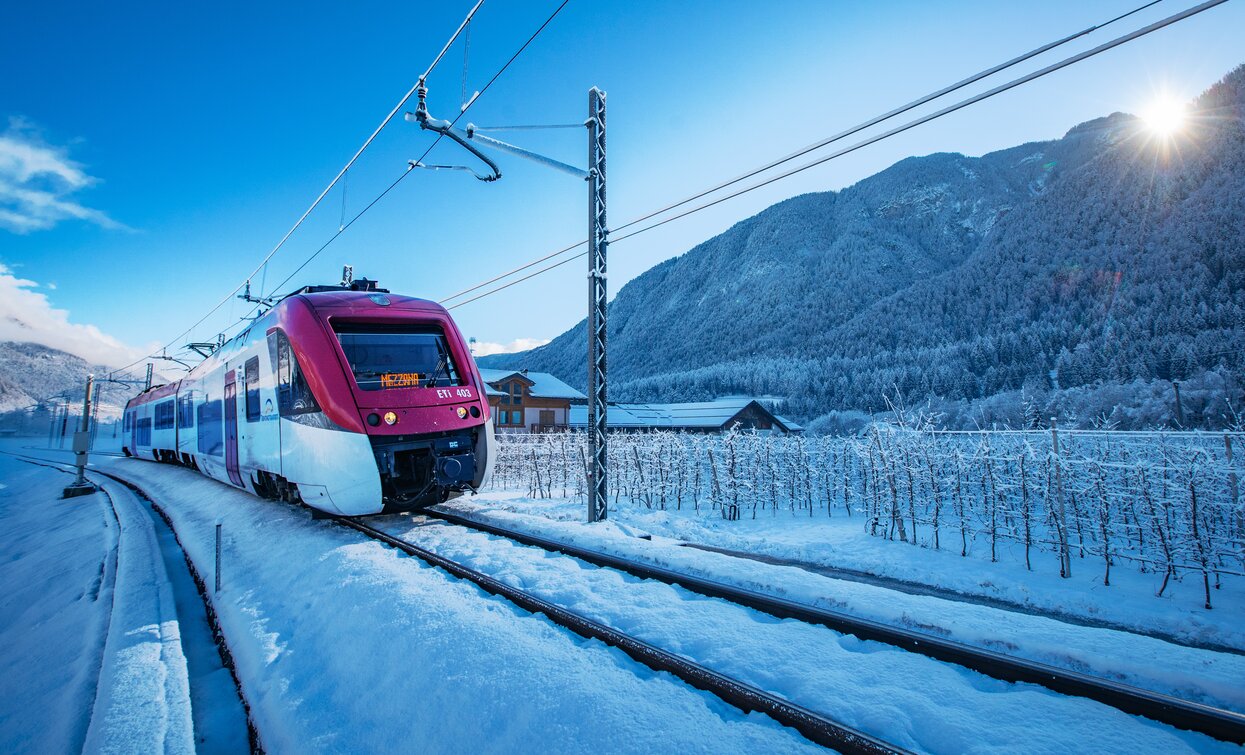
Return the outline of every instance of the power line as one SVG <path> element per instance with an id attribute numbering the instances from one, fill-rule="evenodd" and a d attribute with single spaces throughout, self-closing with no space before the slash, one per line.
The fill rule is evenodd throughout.
<path id="1" fill-rule="evenodd" d="M 1089 27 L 973 75 L 963 80 L 864 122 L 840 133 L 809 145 L 786 156 L 708 189 L 635 219 L 613 230 L 618 231 L 659 215 L 740 182 L 772 168 L 858 133 L 986 78 L 1131 16 L 1157 4 L 1160 0 L 1152 1 L 1100 24 Z"/>
<path id="2" fill-rule="evenodd" d="M 275 246 L 246 278 L 247 282 L 265 266 L 272 257 L 277 253 L 363 153 L 435 69 L 446 53 L 481 6 L 485 0 L 478 0 L 432 62 L 417 81 L 399 101 L 334 178 L 330 182 Z M 238 292 L 245 285 L 245 281 L 239 284 L 201 318 L 183 332 L 173 338 L 164 348 L 172 347 L 175 343 L 205 321 Z M 144 360 L 140 359 L 121 369 L 133 366 Z"/>
<path id="3" fill-rule="evenodd" d="M 443 138 L 441 133 L 417 160 L 411 162 L 401 175 L 347 223 L 343 226 L 291 273 L 273 288 L 274 292 L 280 289 L 320 254 L 348 228 L 401 182 L 410 174 L 415 164 L 420 163 L 425 159 Z M 564 0 L 527 39 L 523 44 L 470 100 L 462 108 L 450 124 L 450 129 L 461 119 L 475 102 L 492 86 L 568 4 L 570 0 Z M 243 319 L 255 312 L 261 307 L 262 303 L 255 306 Z"/>
<path id="4" fill-rule="evenodd" d="M 617 232 L 716 192 L 773 168 L 921 106 L 1058 47 L 1133 15 L 1157 4 L 1160 0 L 1152 1 L 1102 23 L 1087 28 L 1041 46 L 1003 63 L 990 67 L 967 78 L 917 99 L 790 154 L 749 171 L 741 175 L 661 208 L 647 213 L 610 231 Z M 445 303 L 585 244 L 585 240 L 561 250 L 524 264 L 508 272 L 460 291 L 441 300 Z M 503 126 L 499 127 L 476 127 L 478 131 L 492 130 L 546 128 L 565 128 L 569 126 Z"/>
<path id="5" fill-rule="evenodd" d="M 942 117 L 1101 53 L 1221 4 L 1228 0 L 1208 0 L 1203 3 L 1093 48 L 914 120 L 871 137 L 742 189 L 610 240 L 612 245 L 763 187 Z M 586 255 L 587 251 L 544 268 L 521 279 L 502 285 L 447 308 L 452 309 L 481 299 Z M 619 227 L 627 227 L 686 203 L 686 200 Z M 451 299 L 489 284 L 484 283 L 465 290 Z M 719 189 L 715 188 L 697 195 L 702 197 Z M 515 270 L 525 269 L 539 263 L 533 262 Z M 763 168 L 746 175 L 753 175 L 764 170 Z M 548 259 L 560 253 L 556 253 L 542 259 Z"/>
<path id="6" fill-rule="evenodd" d="M 542 257 L 531 261 L 523 265 L 440 300 L 442 304 L 466 294 L 479 289 L 548 260 L 586 244 L 586 239 Z M 586 252 L 570 258 L 551 266 L 545 270 L 553 269 L 565 263 L 585 256 Z M 450 309 L 474 301 L 480 296 L 449 307 Z M 524 280 L 533 276 L 528 276 L 520 280 Z"/>

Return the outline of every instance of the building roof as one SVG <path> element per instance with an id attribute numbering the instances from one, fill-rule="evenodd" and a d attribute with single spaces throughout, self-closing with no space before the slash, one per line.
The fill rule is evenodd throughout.
<path id="1" fill-rule="evenodd" d="M 500 383 L 516 376 L 531 383 L 528 392 L 532 397 L 539 398 L 578 400 L 587 400 L 585 395 L 549 373 L 512 370 L 486 369 L 480 368 L 479 372 L 487 385 L 486 394 L 500 396 L 501 392 L 494 388 L 493 384 Z"/>
<path id="2" fill-rule="evenodd" d="M 622 429 L 716 429 L 722 427 L 751 404 L 755 403 L 774 418 L 786 432 L 799 432 L 803 429 L 797 424 L 774 414 L 761 404 L 750 398 L 733 396 L 708 402 L 657 404 L 609 404 L 607 416 L 608 427 Z M 569 427 L 587 427 L 587 406 L 571 406 L 568 420 Z"/>
<path id="3" fill-rule="evenodd" d="M 787 428 L 788 432 L 795 433 L 801 433 L 804 429 L 801 425 L 780 415 L 774 414 L 774 419 Z"/>

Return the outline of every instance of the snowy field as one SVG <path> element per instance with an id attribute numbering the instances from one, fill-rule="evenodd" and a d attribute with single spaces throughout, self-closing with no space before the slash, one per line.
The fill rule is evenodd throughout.
<path id="1" fill-rule="evenodd" d="M 1224 434 L 1135 434 L 1061 433 L 1059 456 L 1051 454 L 1051 433 L 939 434 L 896 432 L 856 438 L 797 438 L 744 434 L 711 436 L 665 433 L 610 436 L 611 519 L 650 533 L 680 540 L 875 577 L 1074 620 L 1147 632 L 1186 643 L 1245 651 L 1244 513 L 1235 492 L 1240 458 L 1226 459 Z M 585 519 L 581 435 L 504 436 L 492 490 L 477 499 L 503 509 L 570 521 Z M 1058 549 L 1061 528 L 1070 542 L 1071 578 L 1061 579 Z"/>

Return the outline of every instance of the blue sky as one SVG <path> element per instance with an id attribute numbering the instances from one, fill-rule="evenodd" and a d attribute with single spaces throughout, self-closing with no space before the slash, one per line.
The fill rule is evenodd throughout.
<path id="1" fill-rule="evenodd" d="M 216 5 L 21 3 L 7 10 L 0 45 L 0 293 L 9 321 L 0 338 L 20 338 L 13 310 L 44 340 L 83 353 L 119 354 L 169 340 L 222 298 L 273 246 L 413 82 L 473 3 L 221 4 Z M 1133 8 L 1141 0 L 1082 2 L 609 2 L 574 0 L 473 109 L 467 119 L 478 124 L 581 122 L 593 84 L 609 92 L 610 225 L 625 221 L 1029 49 Z M 1138 112 L 1161 91 L 1188 100 L 1245 60 L 1245 4 L 1237 0 L 965 111 L 611 248 L 611 294 L 638 274 L 785 197 L 849 185 L 909 155 L 952 150 L 972 154 L 1060 136 L 1076 123 L 1115 111 Z M 502 156 L 503 181 L 485 185 L 461 173 L 416 171 L 293 280 L 298 284 L 335 281 L 343 263 L 399 292 L 437 299 L 585 236 L 586 194 L 582 181 Z M 584 316 L 585 270 L 581 261 L 453 312 L 466 333 L 490 344 L 552 338 Z M 547 0 L 487 0 L 472 26 L 466 87 L 478 90 L 558 3 Z M 414 126 L 395 119 L 349 174 L 345 216 L 355 214 L 432 142 Z M 343 210 L 340 188 L 330 196 L 268 266 L 267 287 L 285 277 L 336 230 Z M 464 52 L 459 44 L 429 81 L 433 115 L 451 114 L 460 102 Z M 578 130 L 509 134 L 505 137 L 576 164 L 585 163 L 585 139 Z M 1040 58 L 1044 65 L 1192 5 L 1166 1 L 1132 18 Z M 207 340 L 244 312 L 242 302 L 226 306 L 192 335 Z M 56 199 L 37 207 L 13 200 L 15 185 Z M 430 161 L 462 162 L 454 146 L 443 142 Z M 30 176 L 35 157 L 45 168 Z"/>

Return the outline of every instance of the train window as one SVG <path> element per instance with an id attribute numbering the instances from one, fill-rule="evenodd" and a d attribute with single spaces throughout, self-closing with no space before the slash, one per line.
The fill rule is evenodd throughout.
<path id="1" fill-rule="evenodd" d="M 405 325 L 393 326 L 371 324 L 334 322 L 333 326 L 344 354 L 359 388 L 367 391 L 397 388 L 451 386 L 465 384 L 451 356 L 445 335 L 438 327 Z"/>
<path id="2" fill-rule="evenodd" d="M 260 420 L 261 410 L 259 371 L 259 357 L 252 357 L 245 362 L 246 418 L 248 422 L 254 422 Z"/>
<path id="3" fill-rule="evenodd" d="M 197 442 L 199 452 L 217 456 L 223 455 L 224 441 L 222 414 L 222 401 L 218 399 L 214 401 L 204 401 L 197 406 L 197 417 L 198 425 Z"/>
<path id="4" fill-rule="evenodd" d="M 175 412 L 174 405 L 174 401 L 170 399 L 155 405 L 154 409 L 155 429 L 159 430 L 172 429 L 174 425 L 174 418 Z"/>
<path id="5" fill-rule="evenodd" d="M 125 412 L 123 419 L 123 431 L 127 432 L 131 429 L 133 416 L 133 412 Z"/>
<path id="6" fill-rule="evenodd" d="M 178 401 L 178 428 L 190 428 L 194 426 L 193 393 L 192 391 L 179 396 Z"/>
<path id="7" fill-rule="evenodd" d="M 291 348 L 289 340 L 284 332 L 278 331 L 273 334 L 270 346 L 275 342 L 277 373 L 277 388 L 279 412 L 282 417 L 319 412 L 320 408 L 301 370 L 296 357 Z"/>
<path id="8" fill-rule="evenodd" d="M 137 421 L 137 436 L 136 445 L 141 446 L 151 446 L 152 418 L 144 418 Z"/>

